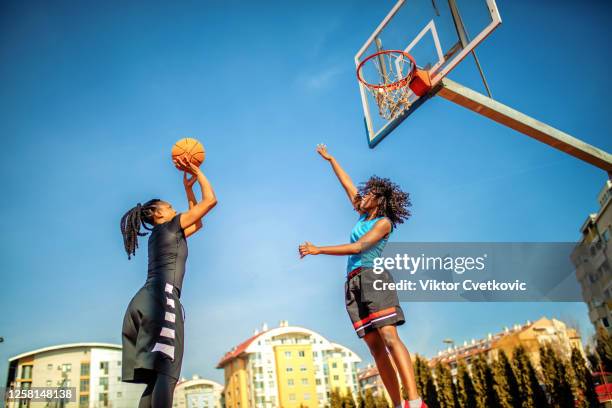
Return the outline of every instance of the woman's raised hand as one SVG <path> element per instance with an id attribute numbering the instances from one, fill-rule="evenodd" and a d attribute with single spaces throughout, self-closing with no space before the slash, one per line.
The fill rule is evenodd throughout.
<path id="1" fill-rule="evenodd" d="M 329 154 L 327 150 L 327 146 L 324 144 L 318 144 L 316 148 L 317 153 L 319 153 L 324 159 L 328 161 L 332 160 L 333 157 Z"/>
<path id="2" fill-rule="evenodd" d="M 185 172 L 189 173 L 194 176 L 197 176 L 199 172 L 201 172 L 200 168 L 184 157 L 180 156 L 174 159 L 174 161 L 175 165 L 181 170 Z"/>

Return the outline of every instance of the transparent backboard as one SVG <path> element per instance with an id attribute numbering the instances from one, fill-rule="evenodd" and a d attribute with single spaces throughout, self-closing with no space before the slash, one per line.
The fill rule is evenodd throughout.
<path id="1" fill-rule="evenodd" d="M 381 115 L 375 97 L 363 83 L 359 83 L 364 112 L 365 124 L 369 147 L 374 147 L 433 94 L 440 81 L 478 46 L 501 22 L 500 17 L 495 0 L 399 0 L 375 30 L 355 56 L 356 67 L 369 56 L 381 50 L 402 50 L 412 55 L 418 67 L 428 71 L 433 91 L 427 95 L 418 97 L 409 91 L 409 103 L 401 113 L 390 119 L 386 119 Z M 387 81 L 380 71 L 380 65 L 367 62 L 362 68 L 362 75 L 366 78 L 380 78 L 380 85 Z M 398 64 L 398 71 L 401 75 L 401 70 Z"/>

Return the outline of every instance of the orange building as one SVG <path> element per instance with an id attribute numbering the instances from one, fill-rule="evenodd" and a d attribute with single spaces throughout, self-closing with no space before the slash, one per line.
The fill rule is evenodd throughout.
<path id="1" fill-rule="evenodd" d="M 523 346 L 534 365 L 539 368 L 539 345 L 551 344 L 556 351 L 566 358 L 570 358 L 573 347 L 577 348 L 584 354 L 581 338 L 577 331 L 559 320 L 543 317 L 533 323 L 529 321 L 522 325 L 517 324 L 510 328 L 506 328 L 501 332 L 494 334 L 490 334 L 485 338 L 477 340 L 473 339 L 469 342 L 465 342 L 460 346 L 450 347 L 441 351 L 428 362 L 432 368 L 439 361 L 450 364 L 452 375 L 456 375 L 457 360 L 461 359 L 469 366 L 473 358 L 484 352 L 489 362 L 497 359 L 499 353 L 503 351 L 510 357 L 514 348 L 519 345 Z"/>

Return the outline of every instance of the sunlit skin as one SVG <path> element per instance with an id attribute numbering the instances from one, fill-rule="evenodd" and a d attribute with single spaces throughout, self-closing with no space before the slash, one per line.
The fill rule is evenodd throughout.
<path id="1" fill-rule="evenodd" d="M 174 159 L 174 164 L 183 171 L 183 182 L 189 206 L 189 210 L 180 214 L 180 224 L 184 231 L 185 237 L 189 237 L 202 228 L 202 219 L 210 210 L 216 206 L 217 202 L 212 186 L 199 167 L 182 157 Z M 162 224 L 170 221 L 176 216 L 177 212 L 170 203 L 165 202 L 161 202 L 156 208 L 153 214 L 153 221 L 155 225 Z M 200 183 L 202 199 L 198 202 L 193 191 L 193 186 L 196 182 Z"/>
<path id="2" fill-rule="evenodd" d="M 418 395 L 412 362 L 408 351 L 399 337 L 395 324 L 381 327 L 367 333 L 364 339 L 375 361 L 382 380 L 395 406 L 401 404 L 402 400 L 400 385 L 398 381 L 398 374 L 410 400 L 418 399 Z M 311 255 L 323 254 L 328 255 L 344 256 L 360 253 L 390 234 L 392 227 L 391 223 L 386 217 L 375 223 L 371 230 L 355 243 L 344 244 L 332 246 L 317 246 L 309 242 L 305 242 L 299 246 L 299 253 L 301 258 Z M 366 219 L 371 220 L 384 214 L 377 208 L 376 196 L 371 192 L 362 197 L 358 196 L 358 190 L 348 175 L 328 151 L 326 145 L 317 145 L 317 152 L 330 163 L 337 177 L 354 207 L 361 214 L 367 214 Z"/>

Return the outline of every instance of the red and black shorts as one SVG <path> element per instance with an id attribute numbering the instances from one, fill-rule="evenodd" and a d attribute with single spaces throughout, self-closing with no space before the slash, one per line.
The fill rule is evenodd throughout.
<path id="1" fill-rule="evenodd" d="M 393 278 L 389 272 L 385 271 L 376 275 L 371 268 L 357 268 L 348 275 L 345 285 L 345 298 L 346 308 L 357 334 L 361 338 L 370 331 L 388 325 L 401 325 L 406 321 L 395 290 L 376 290 L 373 282 L 377 281 L 376 288 L 382 288 L 384 283 L 393 283 Z"/>

